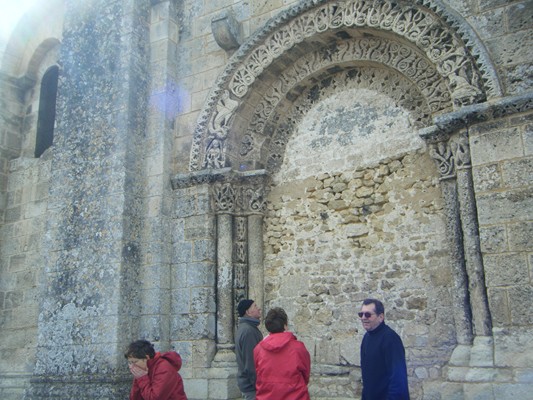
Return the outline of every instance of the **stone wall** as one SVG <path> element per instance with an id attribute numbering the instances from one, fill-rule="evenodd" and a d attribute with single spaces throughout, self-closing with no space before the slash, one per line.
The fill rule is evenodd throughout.
<path id="1" fill-rule="evenodd" d="M 317 104 L 308 114 L 287 146 L 283 165 L 273 179 L 276 184 L 271 190 L 265 224 L 265 307 L 282 306 L 288 311 L 290 326 L 311 352 L 313 365 L 312 394 L 318 397 L 352 398 L 360 393 L 359 372 L 359 347 L 364 331 L 355 315 L 362 300 L 367 297 L 379 297 L 386 303 L 386 319 L 403 337 L 407 350 L 412 393 L 417 398 L 422 396 L 419 379 L 439 379 L 455 343 L 453 318 L 450 312 L 452 279 L 445 230 L 445 219 L 437 171 L 423 144 L 409 124 L 402 125 L 402 119 L 385 97 L 363 89 L 349 93 L 351 99 L 365 99 L 337 119 L 339 111 L 346 102 L 340 100 L 342 92 Z"/>
<path id="2" fill-rule="evenodd" d="M 278 129 L 272 139 L 280 144 L 271 173 L 261 250 L 246 254 L 243 221 L 261 232 L 260 217 L 243 211 L 220 213 L 214 189 L 218 180 L 189 172 L 195 149 L 195 131 L 233 68 L 248 61 L 241 56 L 275 27 L 281 32 L 292 16 L 328 1 L 267 0 L 121 1 L 88 3 L 47 2 L 62 14 L 45 27 L 35 15 L 26 21 L 36 27 L 31 42 L 11 41 L 2 61 L 2 80 L 12 88 L 2 92 L 0 143 L 3 224 L 1 229 L 0 262 L 0 397 L 18 399 L 34 373 L 30 397 L 42 398 L 60 393 L 71 398 L 107 396 L 125 392 L 130 382 L 121 352 L 128 340 L 143 336 L 155 342 L 158 349 L 176 348 L 184 358 L 183 374 L 189 399 L 236 398 L 231 344 L 234 294 L 263 294 L 256 286 L 244 287 L 242 279 L 230 294 L 220 291 L 220 255 L 220 225 L 225 224 L 230 241 L 236 239 L 236 272 L 247 266 L 238 257 L 254 257 L 251 274 L 258 274 L 258 255 L 264 263 L 264 308 L 280 305 L 288 310 L 291 327 L 305 343 L 313 356 L 312 398 L 354 398 L 361 392 L 357 353 L 363 332 L 354 315 L 362 299 L 370 294 L 384 299 L 389 323 L 400 332 L 406 345 L 413 398 L 521 398 L 531 391 L 532 355 L 527 349 L 533 324 L 528 300 L 532 295 L 531 222 L 531 115 L 511 111 L 496 115 L 460 119 L 446 134 L 468 131 L 481 246 L 480 257 L 492 323 L 491 335 L 476 335 L 472 344 L 455 297 L 454 255 L 449 247 L 444 186 L 425 143 L 418 135 L 420 126 L 442 123 L 437 114 L 454 110 L 467 115 L 472 109 L 431 97 L 433 88 L 447 96 L 448 82 L 437 76 L 430 88 L 396 64 L 381 64 L 379 54 L 361 46 L 357 32 L 345 53 L 325 46 L 344 35 L 334 29 L 286 52 L 280 62 L 271 64 L 240 104 L 229 149 L 238 155 L 241 135 L 258 127 L 264 116 L 271 123 L 292 124 L 290 129 Z M 468 39 L 488 92 L 488 107 L 506 96 L 525 94 L 532 90 L 532 1 L 470 0 L 396 2 L 427 7 L 452 29 L 456 46 Z M 62 55 L 58 131 L 54 147 L 39 160 L 30 159 L 35 126 L 31 118 L 37 104 L 23 90 L 50 48 Z M 380 39 L 382 49 L 396 43 L 422 61 L 431 56 L 389 30 L 375 27 L 363 31 Z M 236 41 L 245 46 L 221 48 L 214 23 L 228 17 Z M 364 49 L 365 57 L 342 72 L 360 82 L 344 88 L 340 70 L 354 60 L 341 58 Z M 285 72 L 286 81 L 303 80 L 275 102 L 280 75 Z M 314 109 L 302 98 L 319 93 Z M 433 74 L 447 70 L 439 64 L 423 71 Z M 274 104 L 278 109 L 266 117 L 261 108 Z M 267 158 L 267 146 L 249 154 Z M 306 55 L 306 62 L 292 68 L 294 59 Z M 233 248 L 225 248 L 225 262 L 231 260 Z M 315 67 L 305 76 L 300 65 Z M 242 167 L 256 165 L 242 156 Z M 57 26 L 65 13 L 63 33 Z M 169 183 L 177 172 L 186 176 Z"/>
<path id="3" fill-rule="evenodd" d="M 0 250 L 3 275 L 0 285 L 0 299 L 2 339 L 0 346 L 1 361 L 0 368 L 0 397 L 5 398 L 21 398 L 24 386 L 28 385 L 34 366 L 37 341 L 37 325 L 39 306 L 39 288 L 42 283 L 41 269 L 43 264 L 41 242 L 40 238 L 44 235 L 46 226 L 46 212 L 51 162 L 50 157 L 42 159 L 19 158 L 10 163 L 10 171 L 7 187 L 7 205 L 4 222 L 1 231 L 1 246 Z"/>

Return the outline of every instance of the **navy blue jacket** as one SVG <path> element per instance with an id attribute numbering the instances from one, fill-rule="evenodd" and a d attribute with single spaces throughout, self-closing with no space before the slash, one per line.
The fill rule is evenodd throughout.
<path id="1" fill-rule="evenodd" d="M 361 343 L 361 364 L 363 384 L 362 400 L 409 400 L 407 372 L 404 347 L 401 339 L 398 334 L 383 322 L 376 329 L 366 332 Z"/>

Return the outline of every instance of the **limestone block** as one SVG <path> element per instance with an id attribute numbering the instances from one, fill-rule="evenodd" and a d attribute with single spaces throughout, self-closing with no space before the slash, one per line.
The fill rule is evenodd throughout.
<path id="1" fill-rule="evenodd" d="M 529 383 L 533 382 L 533 368 L 526 368 L 522 369 L 515 369 L 515 379 L 517 382 L 524 383 Z"/>
<path id="2" fill-rule="evenodd" d="M 530 212 L 533 208 L 533 189 L 525 188 L 505 192 L 481 194 L 477 195 L 478 211 L 478 216 L 480 225 L 498 224 L 504 222 L 526 220 L 530 219 Z"/>
<path id="3" fill-rule="evenodd" d="M 171 330 L 176 335 L 184 340 L 187 339 L 214 339 L 215 335 L 215 314 L 180 314 L 172 317 L 171 324 Z"/>
<path id="4" fill-rule="evenodd" d="M 531 398 L 531 393 L 533 393 L 533 383 L 518 384 L 514 383 L 512 384 L 504 384 L 494 385 L 494 395 L 495 399 L 500 400 L 508 400 L 527 399 Z"/>
<path id="5" fill-rule="evenodd" d="M 184 380 L 184 388 L 188 398 L 191 399 L 208 399 L 208 379 L 189 379 L 191 378 Z"/>
<path id="6" fill-rule="evenodd" d="M 523 151 L 521 133 L 518 128 L 505 129 L 493 131 L 477 136 L 471 137 L 470 144 L 472 163 L 473 166 L 490 163 L 497 161 L 519 157 L 523 156 Z"/>
<path id="7" fill-rule="evenodd" d="M 494 326 L 505 326 L 511 323 L 511 311 L 509 307 L 508 296 L 508 288 L 488 288 L 488 299 L 492 317 L 492 321 Z"/>
<path id="8" fill-rule="evenodd" d="M 204 240 L 195 240 L 193 244 L 193 261 L 212 261 L 216 259 L 216 245 L 215 241 L 210 239 Z"/>
<path id="9" fill-rule="evenodd" d="M 533 288 L 529 282 L 525 281 L 522 285 L 519 285 L 509 288 L 509 307 L 511 311 L 512 321 L 513 325 L 533 325 L 533 308 L 531 305 L 531 299 L 533 299 Z"/>
<path id="10" fill-rule="evenodd" d="M 533 339 L 533 335 L 529 327 L 520 327 L 512 330 L 505 328 L 493 328 L 495 351 L 495 365 L 499 367 L 530 368 L 533 363 L 533 351 L 531 348 L 530 344 Z"/>
<path id="11" fill-rule="evenodd" d="M 494 365 L 493 354 L 494 354 L 493 347 L 493 338 L 488 336 L 476 336 L 470 353 L 470 361 L 469 365 L 472 367 L 490 367 Z"/>
<path id="12" fill-rule="evenodd" d="M 523 222 L 521 223 L 508 225 L 509 245 L 509 249 L 512 251 L 531 251 L 533 248 L 533 222 Z"/>
<path id="13" fill-rule="evenodd" d="M 216 313 L 215 297 L 216 299 L 214 287 L 194 287 L 190 289 L 191 295 L 191 312 L 196 313 Z"/>
<path id="14" fill-rule="evenodd" d="M 190 310 L 191 306 L 190 294 L 190 290 L 186 288 L 181 288 L 183 289 L 172 290 L 172 294 L 171 307 L 173 314 L 188 314 Z"/>
<path id="15" fill-rule="evenodd" d="M 490 190 L 499 189 L 502 185 L 502 179 L 499 164 L 493 163 L 495 164 L 490 164 L 478 166 L 473 168 L 473 176 L 474 184 L 476 191 L 486 191 Z"/>
<path id="16" fill-rule="evenodd" d="M 485 39 L 503 35 L 506 34 L 506 26 L 502 23 L 504 12 L 504 8 L 498 8 L 489 10 L 481 14 L 474 15 L 468 18 L 468 20 L 475 29 L 481 38 Z"/>
<path id="17" fill-rule="evenodd" d="M 424 381 L 422 382 L 424 394 L 423 400 L 464 400 L 463 383 L 432 381 Z"/>
<path id="18" fill-rule="evenodd" d="M 502 163 L 501 169 L 502 171 L 502 179 L 506 187 L 512 188 L 516 188 L 533 184 L 533 158 L 524 158 L 522 159 L 514 160 Z"/>
<path id="19" fill-rule="evenodd" d="M 511 32 L 518 31 L 525 29 L 531 28 L 531 22 L 533 18 L 533 8 L 531 0 L 526 0 L 513 4 L 506 8 L 506 14 L 508 22 L 509 29 Z"/>
<path id="20" fill-rule="evenodd" d="M 196 263 L 188 264 L 187 269 L 186 281 L 188 287 L 211 286 L 214 287 L 215 283 L 216 265 L 212 262 L 200 262 Z"/>
<path id="21" fill-rule="evenodd" d="M 508 251 L 507 236 L 507 232 L 504 226 L 484 226 L 480 228 L 480 239 L 481 249 L 483 253 L 499 253 L 503 252 Z"/>
<path id="22" fill-rule="evenodd" d="M 486 384 L 464 384 L 464 400 L 498 400 L 498 398 L 495 398 L 493 394 L 493 384 L 488 383 Z"/>
<path id="23" fill-rule="evenodd" d="M 526 30 L 504 36 L 487 40 L 487 45 L 489 52 L 493 55 L 495 64 L 501 66 L 512 65 L 522 63 L 529 63 L 533 58 L 533 37 L 530 30 Z"/>
<path id="24" fill-rule="evenodd" d="M 485 273 L 486 281 L 488 287 L 499 286 L 507 286 L 518 285 L 529 281 L 529 274 L 526 257 L 523 253 L 508 253 L 506 254 L 493 254 L 484 256 Z"/>
<path id="25" fill-rule="evenodd" d="M 525 155 L 532 155 L 533 153 L 533 124 L 529 124 L 525 126 L 523 135 L 525 147 Z M 533 66 L 532 69 L 533 71 Z"/>
<path id="26" fill-rule="evenodd" d="M 189 242 L 181 242 L 174 245 L 173 258 L 172 257 L 173 262 L 178 263 L 185 263 L 192 262 L 193 256 L 192 254 L 193 244 Z"/>

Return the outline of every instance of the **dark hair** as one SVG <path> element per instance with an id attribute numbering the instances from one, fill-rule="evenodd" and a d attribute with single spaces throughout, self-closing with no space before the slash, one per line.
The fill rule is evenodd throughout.
<path id="1" fill-rule="evenodd" d="M 377 315 L 384 314 L 384 306 L 382 302 L 376 299 L 368 298 L 364 300 L 363 301 L 363 305 L 367 305 L 374 304 L 375 306 L 375 310 Z"/>
<path id="2" fill-rule="evenodd" d="M 288 318 L 286 312 L 281 308 L 277 307 L 269 310 L 265 319 L 265 326 L 267 330 L 271 333 L 277 333 L 285 331 L 285 327 L 288 323 Z"/>
<path id="3" fill-rule="evenodd" d="M 124 354 L 125 358 L 133 357 L 139 359 L 145 359 L 148 354 L 150 359 L 154 358 L 155 354 L 155 350 L 153 344 L 146 340 L 138 340 L 131 343 Z"/>

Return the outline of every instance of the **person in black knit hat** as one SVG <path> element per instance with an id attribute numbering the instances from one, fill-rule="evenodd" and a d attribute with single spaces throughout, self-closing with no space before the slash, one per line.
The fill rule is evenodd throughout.
<path id="1" fill-rule="evenodd" d="M 237 380 L 238 386 L 243 396 L 244 400 L 255 400 L 256 392 L 255 388 L 256 380 L 256 373 L 254 364 L 253 351 L 255 347 L 263 338 L 262 334 L 258 328 L 261 316 L 261 310 L 253 300 L 249 299 L 242 299 L 237 306 L 237 310 L 239 317 L 238 328 L 235 340 L 235 350 L 238 367 Z"/>

